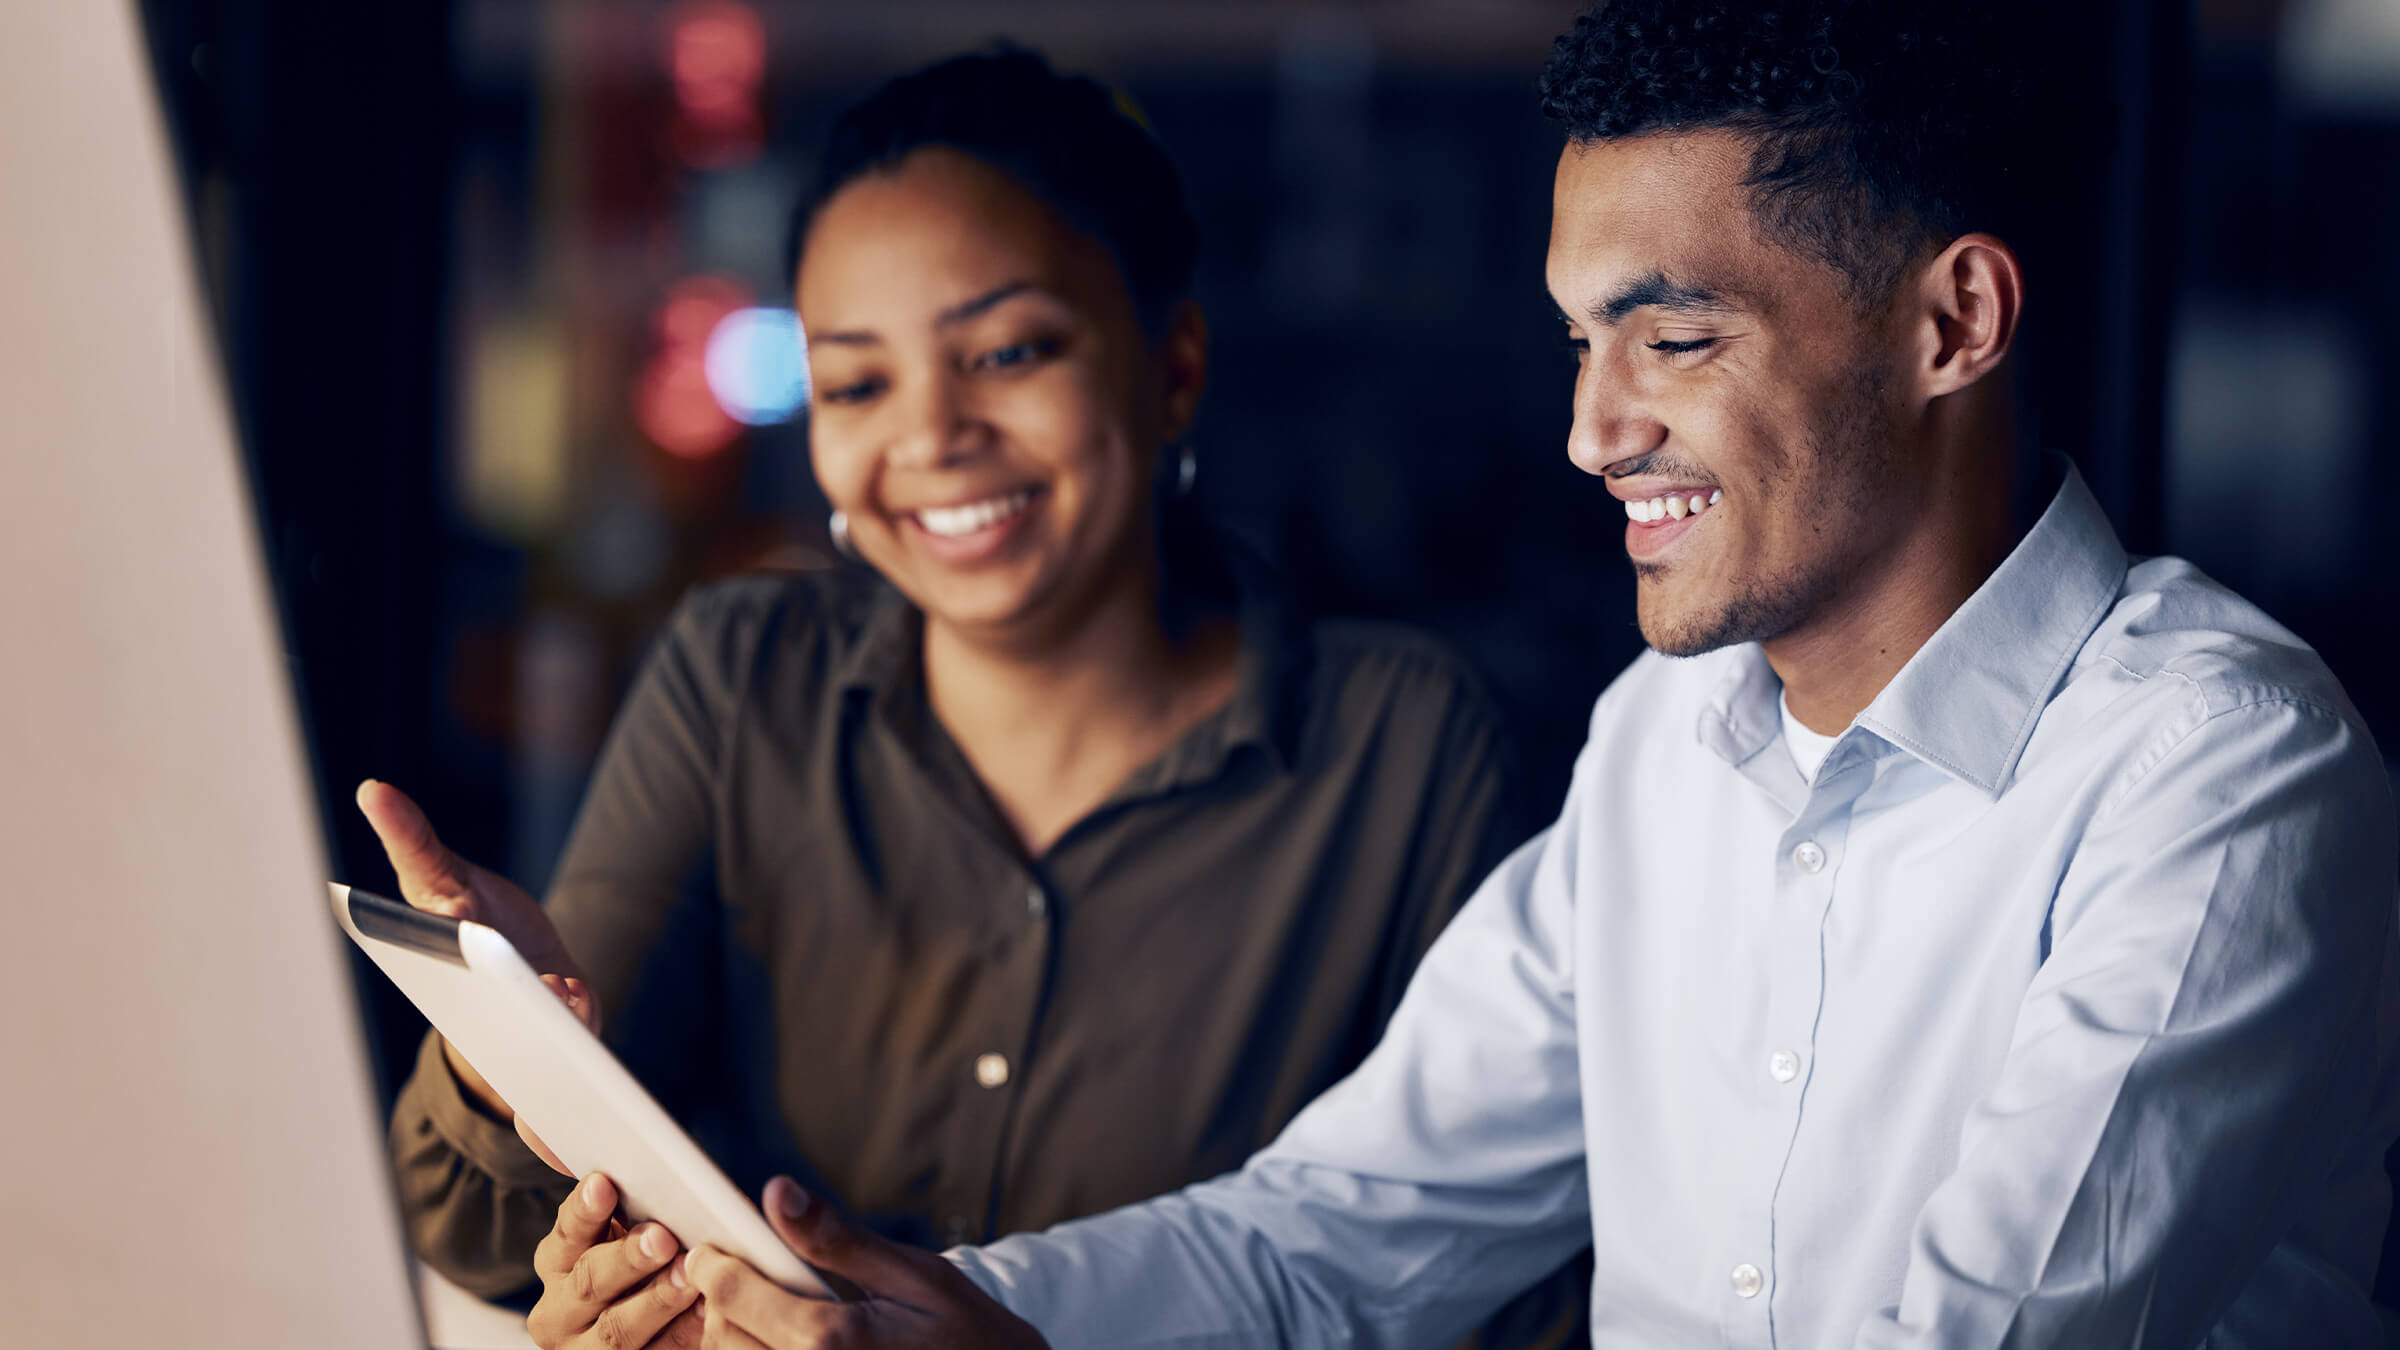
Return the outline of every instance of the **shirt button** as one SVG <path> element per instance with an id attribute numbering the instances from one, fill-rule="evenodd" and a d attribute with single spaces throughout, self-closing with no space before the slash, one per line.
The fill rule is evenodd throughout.
<path id="1" fill-rule="evenodd" d="M 1763 1276 L 1757 1267 L 1746 1262 L 1735 1267 L 1730 1274 L 1731 1287 L 1738 1296 L 1744 1299 L 1755 1298 L 1763 1289 Z"/>
<path id="2" fill-rule="evenodd" d="M 1811 874 L 1819 872 L 1825 864 L 1826 856 L 1823 849 L 1813 840 L 1800 842 L 1795 848 L 1791 856 L 1794 863 L 1801 871 Z"/>
<path id="3" fill-rule="evenodd" d="M 1797 1075 L 1799 1070 L 1799 1057 L 1789 1050 L 1778 1050 L 1769 1057 L 1768 1070 L 1771 1076 L 1779 1083 L 1790 1083 Z"/>
<path id="4" fill-rule="evenodd" d="M 1046 896 L 1039 887 L 1033 887 L 1027 893 L 1025 903 L 1029 916 L 1036 921 L 1043 919 L 1047 910 Z"/>
<path id="5" fill-rule="evenodd" d="M 978 1083 L 987 1088 L 997 1088 L 1004 1085 L 1010 1077 L 1010 1065 L 1005 1056 L 997 1053 L 984 1053 L 977 1058 L 974 1065 L 975 1076 Z"/>

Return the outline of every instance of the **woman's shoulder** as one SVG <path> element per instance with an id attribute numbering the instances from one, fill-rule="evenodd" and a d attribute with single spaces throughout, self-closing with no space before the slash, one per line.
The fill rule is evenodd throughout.
<path id="1" fill-rule="evenodd" d="M 1491 725 L 1500 722 L 1497 704 L 1482 673 L 1451 643 L 1429 630 L 1398 622 L 1349 618 L 1315 618 L 1305 624 L 1310 671 L 1322 707 L 1375 710 L 1385 715 L 1435 717 Z"/>
<path id="2" fill-rule="evenodd" d="M 889 587 L 873 573 L 857 568 L 844 567 L 803 571 L 747 572 L 695 585 L 682 596 L 664 634 L 686 659 L 717 669 L 729 677 L 766 659 L 779 665 L 795 660 L 831 668 L 844 661 L 889 595 Z"/>

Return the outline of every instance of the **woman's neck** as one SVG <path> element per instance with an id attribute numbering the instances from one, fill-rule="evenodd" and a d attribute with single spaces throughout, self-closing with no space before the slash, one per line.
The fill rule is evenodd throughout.
<path id="1" fill-rule="evenodd" d="M 927 696 L 933 712 L 960 748 L 1029 855 L 1037 857 L 1140 767 L 1165 751 L 1190 727 L 1225 703 L 1233 693 L 1239 633 L 1230 622 L 1202 623 L 1178 642 L 1160 623 L 1156 571 L 1145 569 L 1090 603 L 1078 618 L 1034 639 L 1010 642 L 926 618 L 923 647 Z"/>

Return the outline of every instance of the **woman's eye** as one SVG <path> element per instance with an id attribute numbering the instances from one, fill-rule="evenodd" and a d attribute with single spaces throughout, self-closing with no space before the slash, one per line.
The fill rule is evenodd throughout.
<path id="1" fill-rule="evenodd" d="M 1714 345 L 1717 340 L 1712 337 L 1689 340 L 1661 339 L 1645 344 L 1652 350 L 1669 355 L 1687 354 L 1704 350 Z"/>
<path id="2" fill-rule="evenodd" d="M 1009 344 L 989 350 L 975 360 L 975 367 L 983 369 L 1007 369 L 1025 366 L 1054 353 L 1060 344 L 1051 340 L 1030 340 Z"/>
<path id="3" fill-rule="evenodd" d="M 882 391 L 881 379 L 871 378 L 819 390 L 816 396 L 818 401 L 837 404 L 848 404 L 864 402 Z"/>
<path id="4" fill-rule="evenodd" d="M 1587 339 L 1569 334 L 1563 338 L 1564 344 L 1574 355 L 1578 362 L 1588 356 L 1590 345 Z"/>

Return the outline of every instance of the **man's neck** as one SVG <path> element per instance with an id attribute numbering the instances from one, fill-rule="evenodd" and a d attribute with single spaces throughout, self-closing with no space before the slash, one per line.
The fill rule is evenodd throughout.
<path id="1" fill-rule="evenodd" d="M 2021 490 L 2022 469 L 2012 449 L 1990 447 L 1983 453 L 1958 457 L 1961 468 L 1933 491 L 1915 527 L 1823 605 L 1818 616 L 1803 626 L 1761 644 L 1782 685 L 1791 715 L 1809 729 L 1831 736 L 1846 728 L 2001 564 L 2031 523 L 2020 504 L 2033 494 Z"/>

